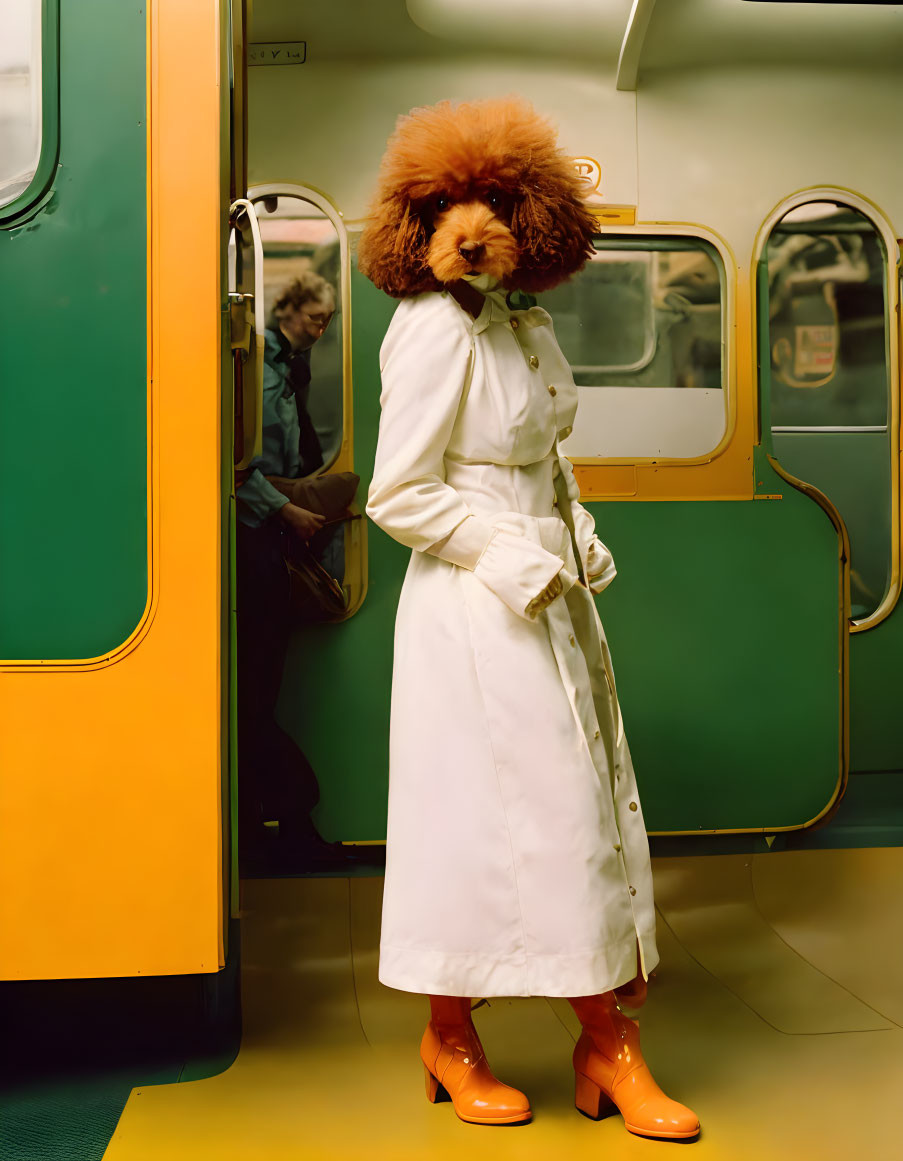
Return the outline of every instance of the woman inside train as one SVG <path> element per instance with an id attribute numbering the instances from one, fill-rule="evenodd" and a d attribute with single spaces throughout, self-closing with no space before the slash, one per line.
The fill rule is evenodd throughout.
<path id="1" fill-rule="evenodd" d="M 285 537 L 296 537 L 308 543 L 323 526 L 323 517 L 294 503 L 266 477 L 277 476 L 293 480 L 311 474 L 323 465 L 322 452 L 306 406 L 311 377 L 309 352 L 328 326 L 335 307 L 335 292 L 329 283 L 311 270 L 303 270 L 277 295 L 265 335 L 262 448 L 237 489 L 238 719 L 239 756 L 239 843 L 242 860 L 309 866 L 338 857 L 341 851 L 321 838 L 310 816 L 320 797 L 316 773 L 294 740 L 277 723 L 275 713 L 288 645 L 290 626 L 290 581 L 285 562 Z M 266 828 L 265 822 L 278 821 L 278 828 Z"/>

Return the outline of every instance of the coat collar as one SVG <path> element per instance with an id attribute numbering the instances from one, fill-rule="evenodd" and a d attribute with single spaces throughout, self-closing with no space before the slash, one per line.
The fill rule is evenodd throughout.
<path id="1" fill-rule="evenodd" d="M 551 316 L 538 305 L 525 310 L 511 310 L 507 304 L 506 293 L 502 288 L 486 294 L 483 307 L 473 323 L 473 335 L 479 334 L 486 330 L 491 323 L 499 323 L 508 324 L 512 317 L 516 317 L 520 322 L 530 328 L 547 325 L 551 322 Z"/>

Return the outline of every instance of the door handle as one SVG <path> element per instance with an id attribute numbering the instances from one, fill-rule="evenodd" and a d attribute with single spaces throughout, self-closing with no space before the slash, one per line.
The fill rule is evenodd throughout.
<path id="1" fill-rule="evenodd" d="M 259 324 L 263 303 L 263 247 L 254 205 L 246 198 L 234 200 L 230 208 L 230 226 L 237 232 L 239 218 L 244 214 L 250 227 L 253 253 L 253 288 L 251 292 L 240 291 L 237 285 L 236 263 L 230 254 L 228 296 L 230 311 L 230 343 L 233 351 L 234 377 L 236 397 L 235 418 L 235 464 L 238 469 L 245 468 L 260 453 L 262 438 L 262 403 L 265 339 Z M 245 374 L 245 367 L 250 360 L 253 365 L 252 374 Z"/>

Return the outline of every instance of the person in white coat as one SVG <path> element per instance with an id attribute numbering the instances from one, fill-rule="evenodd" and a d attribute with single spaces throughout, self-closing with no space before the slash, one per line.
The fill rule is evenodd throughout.
<path id="1" fill-rule="evenodd" d="M 575 1051 L 578 1109 L 598 1118 L 606 1097 L 618 1104 L 631 1131 L 650 1136 L 690 1139 L 700 1131 L 696 1114 L 661 1094 L 641 1056 L 636 1023 L 619 1011 L 614 989 L 625 988 L 641 1003 L 647 978 L 658 959 L 648 845 L 607 646 L 593 599 L 616 575 L 613 562 L 582 505 L 570 463 L 557 449 L 574 424 L 577 391 L 545 310 L 511 310 L 507 291 L 546 289 L 584 265 L 596 227 L 580 198 L 579 183 L 548 126 L 524 102 L 509 100 L 422 108 L 400 121 L 383 163 L 381 188 L 360 242 L 360 269 L 401 301 L 381 348 L 382 416 L 367 513 L 379 527 L 413 551 L 398 605 L 391 709 L 389 817 L 379 976 L 385 985 L 430 996 L 431 1016 L 421 1047 L 429 1098 L 449 1095 L 460 1118 L 477 1123 L 513 1123 L 531 1118 L 528 1098 L 492 1077 L 470 1017 L 471 997 L 540 995 L 569 998 L 585 1028 Z"/>

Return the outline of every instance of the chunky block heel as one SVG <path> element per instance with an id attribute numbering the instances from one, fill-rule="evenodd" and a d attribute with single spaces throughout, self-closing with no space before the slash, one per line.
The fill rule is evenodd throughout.
<path id="1" fill-rule="evenodd" d="M 427 1099 L 432 1103 L 439 1103 L 450 1100 L 449 1095 L 437 1078 L 432 1074 L 426 1065 L 424 1065 L 425 1083 Z"/>
<path id="2" fill-rule="evenodd" d="M 608 1095 L 603 1092 L 601 1088 L 587 1077 L 577 1072 L 575 1090 L 575 1105 L 578 1110 L 589 1118 L 595 1120 L 599 1120 L 614 1109 L 613 1102 Z"/>

